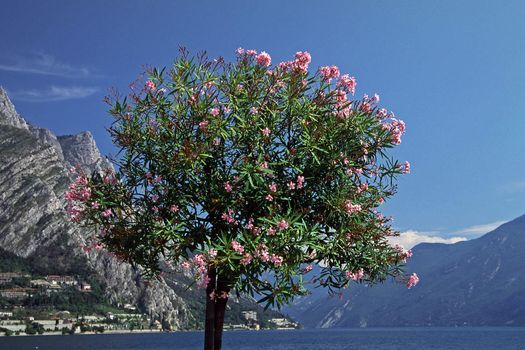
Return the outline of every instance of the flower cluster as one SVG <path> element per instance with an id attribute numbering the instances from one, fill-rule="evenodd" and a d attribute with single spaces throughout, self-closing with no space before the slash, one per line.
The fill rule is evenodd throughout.
<path id="1" fill-rule="evenodd" d="M 325 66 L 320 68 L 319 70 L 321 74 L 323 80 L 329 83 L 333 78 L 335 79 L 339 77 L 340 76 L 340 72 L 338 67 L 333 65 L 331 66 Z"/>
<path id="2" fill-rule="evenodd" d="M 414 286 L 418 284 L 420 280 L 417 274 L 416 273 L 412 273 L 409 277 L 406 283 L 407 288 L 410 289 Z"/>

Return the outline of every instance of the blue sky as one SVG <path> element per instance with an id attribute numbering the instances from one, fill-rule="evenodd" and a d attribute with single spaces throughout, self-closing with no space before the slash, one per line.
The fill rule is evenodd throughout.
<path id="1" fill-rule="evenodd" d="M 102 99 L 110 86 L 126 92 L 129 83 L 140 73 L 142 65 L 168 66 L 177 54 L 178 45 L 184 45 L 194 52 L 205 49 L 213 57 L 221 55 L 231 60 L 238 46 L 270 52 L 274 62 L 290 59 L 296 51 L 308 50 L 313 56 L 311 68 L 335 63 L 343 72 L 357 76 L 357 95 L 379 93 L 383 106 L 392 110 L 407 123 L 407 133 L 395 156 L 412 163 L 412 174 L 401 178 L 398 195 L 385 206 L 385 213 L 395 216 L 395 227 L 416 235 L 473 237 L 489 230 L 496 223 L 525 214 L 525 137 L 525 44 L 525 1 L 269 1 L 259 2 L 242 0 L 234 1 L 39 1 L 13 0 L 4 4 L 0 17 L 0 84 L 8 90 L 19 112 L 31 123 L 48 128 L 57 134 L 68 134 L 91 130 L 104 154 L 115 152 L 105 129 L 111 122 Z"/>

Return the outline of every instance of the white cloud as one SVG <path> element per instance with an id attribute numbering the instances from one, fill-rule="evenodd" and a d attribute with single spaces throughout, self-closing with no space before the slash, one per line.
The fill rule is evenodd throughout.
<path id="1" fill-rule="evenodd" d="M 402 246 L 406 249 L 410 249 L 420 243 L 437 243 L 452 244 L 470 239 L 476 238 L 495 229 L 508 221 L 504 220 L 483 224 L 473 225 L 453 232 L 453 236 L 443 234 L 435 231 L 431 232 L 427 232 L 414 230 L 407 230 L 400 233 L 400 236 L 388 238 L 391 244 L 398 244 Z"/>
<path id="2" fill-rule="evenodd" d="M 25 90 L 9 93 L 15 101 L 16 100 L 30 102 L 46 102 L 59 101 L 84 98 L 92 95 L 100 89 L 93 87 L 80 87 L 82 86 L 64 87 L 52 86 L 45 90 Z"/>
<path id="3" fill-rule="evenodd" d="M 65 63 L 58 61 L 51 55 L 43 53 L 34 54 L 25 56 L 20 56 L 2 57 L 2 62 L 0 62 L 0 70 L 21 73 L 30 73 L 35 74 L 73 78 L 93 77 L 95 76 L 87 67 L 75 67 Z"/>
<path id="4" fill-rule="evenodd" d="M 435 233 L 431 232 L 421 232 L 414 230 L 406 230 L 408 231 L 401 232 L 400 236 L 394 237 L 389 238 L 390 243 L 394 245 L 398 244 L 402 246 L 406 249 L 410 249 L 416 245 L 420 243 L 438 243 L 451 244 L 467 240 L 467 238 L 459 236 L 451 237 L 443 237 L 435 235 Z"/>
<path id="5" fill-rule="evenodd" d="M 459 234 L 471 236 L 476 236 L 484 234 L 489 232 L 495 229 L 501 225 L 507 222 L 508 221 L 497 221 L 491 223 L 475 225 L 467 227 L 463 229 L 456 231 L 455 234 Z"/>

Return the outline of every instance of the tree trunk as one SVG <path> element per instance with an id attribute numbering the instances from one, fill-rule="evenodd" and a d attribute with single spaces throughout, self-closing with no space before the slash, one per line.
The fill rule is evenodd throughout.
<path id="1" fill-rule="evenodd" d="M 206 304 L 205 319 L 204 350 L 215 350 L 214 346 L 215 332 L 215 298 L 210 296 L 215 294 L 216 282 L 216 274 L 214 268 L 210 268 L 208 271 L 208 276 L 210 279 L 207 286 L 206 291 Z"/>
<path id="2" fill-rule="evenodd" d="M 204 350 L 221 350 L 222 344 L 222 338 L 225 314 L 230 288 L 227 280 L 226 280 L 221 276 L 217 276 L 215 268 L 209 268 L 208 273 L 209 281 L 206 288 L 206 304 L 204 344 Z"/>
<path id="3" fill-rule="evenodd" d="M 226 307 L 228 299 L 228 294 L 230 290 L 228 283 L 223 279 L 219 275 L 217 278 L 217 285 L 216 292 L 217 296 L 215 306 L 215 323 L 214 346 L 215 344 L 214 350 L 221 350 L 222 342 L 222 338 L 224 322 Z"/>

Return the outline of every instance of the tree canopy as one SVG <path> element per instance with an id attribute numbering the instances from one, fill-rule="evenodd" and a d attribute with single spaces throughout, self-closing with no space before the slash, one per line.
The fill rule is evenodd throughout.
<path id="1" fill-rule="evenodd" d="M 99 227 L 98 243 L 125 261 L 140 265 L 152 277 L 161 271 L 161 260 L 194 272 L 197 283 L 204 287 L 210 283 L 210 270 L 238 292 L 261 296 L 268 305 L 280 305 L 305 292 L 304 281 L 321 285 L 335 291 L 354 281 L 372 283 L 394 277 L 412 287 L 417 276 L 403 276 L 402 266 L 411 253 L 389 244 L 388 237 L 398 234 L 391 227 L 390 220 L 379 212 L 380 205 L 396 192 L 396 176 L 410 171 L 410 164 L 393 159 L 387 151 L 401 142 L 405 124 L 379 105 L 379 95 L 353 99 L 357 80 L 331 65 L 309 72 L 311 58 L 309 52 L 297 52 L 293 60 L 271 66 L 271 56 L 265 52 L 238 49 L 236 62 L 228 63 L 221 58 L 210 61 L 204 54 L 192 57 L 183 49 L 171 67 L 162 69 L 149 68 L 145 76 L 135 82 L 128 96 L 114 95 L 108 98 L 114 121 L 109 131 L 120 152 L 115 160 L 116 172 L 108 168 L 103 174 L 85 174 L 77 168 L 78 177 L 67 193 L 69 213 L 74 221 Z M 314 265 L 321 267 L 320 275 L 308 277 Z"/>

